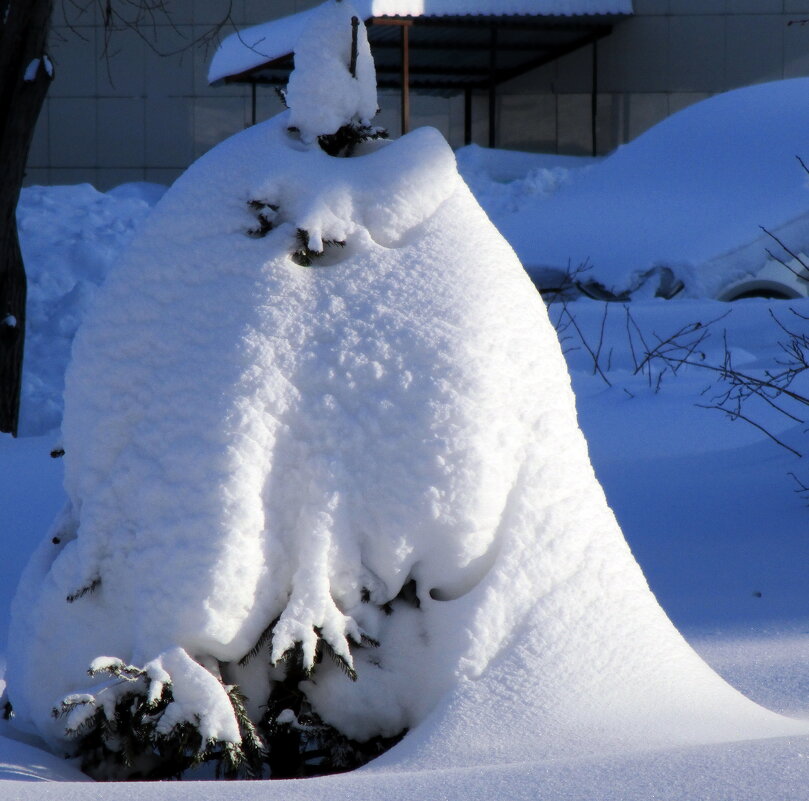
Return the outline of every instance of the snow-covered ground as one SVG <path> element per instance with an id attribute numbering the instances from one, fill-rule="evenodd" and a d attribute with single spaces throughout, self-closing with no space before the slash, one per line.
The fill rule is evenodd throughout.
<path id="1" fill-rule="evenodd" d="M 737 368 L 759 376 L 781 356 L 777 342 L 784 337 L 769 315 L 792 321 L 790 307 L 809 317 L 807 302 L 741 301 L 730 306 L 710 300 L 638 300 L 630 306 L 631 321 L 624 306 L 583 299 L 551 309 L 551 320 L 558 321 L 577 398 L 579 417 L 596 471 L 633 551 L 663 608 L 704 659 L 739 690 L 766 707 L 796 717 L 809 717 L 809 594 L 805 575 L 809 546 L 806 518 L 809 512 L 788 473 L 809 484 L 804 461 L 749 424 L 694 405 L 708 403 L 718 389 L 705 390 L 714 376 L 702 366 L 659 377 L 659 365 L 635 375 L 640 348 L 635 330 L 651 344 L 692 323 L 716 320 L 698 350 L 703 364 L 721 364 L 727 343 Z M 613 749 L 611 753 L 546 748 L 533 760 L 519 741 L 483 764 L 443 769 L 424 767 L 424 741 L 389 765 L 385 758 L 355 774 L 293 783 L 221 785 L 205 791 L 220 799 L 256 797 L 386 799 L 419 797 L 561 799 L 809 799 L 809 738 L 780 739 L 687 747 Z M 26 190 L 20 208 L 22 239 L 40 312 L 30 314 L 24 437 L 0 439 L 0 503 L 4 556 L 0 589 L 0 619 L 7 620 L 9 600 L 24 562 L 62 505 L 61 462 L 49 458 L 59 417 L 62 379 L 70 339 L 99 282 L 161 191 L 153 186 L 129 186 L 103 196 L 88 187 Z M 549 202 L 570 177 L 565 161 L 546 162 L 506 155 L 489 161 L 498 167 L 485 172 L 485 153 L 460 155 L 478 175 L 470 180 L 483 203 L 520 213 L 539 196 Z M 8 798 L 94 798 L 92 785 L 66 784 L 79 778 L 70 766 L 21 742 L 0 739 L 0 777 L 14 783 L 0 789 Z M 750 407 L 750 414 L 786 445 L 809 453 L 804 426 L 770 410 Z M 105 785 L 104 798 L 190 798 L 199 794 L 191 785 Z M 471 726 L 463 734 L 469 752 L 487 735 Z M 58 785 L 21 783 L 32 778 L 61 779 Z M 587 346 L 598 354 L 599 375 Z M 651 240 L 655 220 L 646 222 Z M 4 722 L 2 732 L 16 737 Z"/>

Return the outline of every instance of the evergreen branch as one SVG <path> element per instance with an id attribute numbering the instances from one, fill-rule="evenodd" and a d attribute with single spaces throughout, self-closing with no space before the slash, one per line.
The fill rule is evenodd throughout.
<path id="1" fill-rule="evenodd" d="M 358 145 L 364 142 L 388 138 L 388 132 L 381 127 L 353 122 L 343 126 L 333 133 L 320 135 L 317 140 L 320 147 L 329 155 L 335 157 L 352 157 Z"/>
<path id="2" fill-rule="evenodd" d="M 227 688 L 227 692 L 238 724 L 242 740 L 240 745 L 226 743 L 224 752 L 226 764 L 230 763 L 230 770 L 238 773 L 243 772 L 246 777 L 252 779 L 262 779 L 263 767 L 267 758 L 267 750 L 257 728 L 246 712 L 245 699 L 238 687 L 234 685 Z"/>
<path id="3" fill-rule="evenodd" d="M 332 645 L 327 640 L 320 638 L 318 642 L 318 648 L 322 645 L 326 652 L 332 660 L 343 672 L 351 681 L 357 681 L 358 675 L 356 671 L 343 656 L 337 654 Z"/>
<path id="4" fill-rule="evenodd" d="M 346 243 L 345 240 L 327 239 L 322 240 L 323 250 L 316 250 L 310 247 L 310 237 L 309 232 L 299 227 L 296 232 L 296 236 L 297 246 L 291 255 L 292 260 L 300 266 L 310 267 L 316 259 L 324 255 L 326 247 L 345 247 Z"/>
<path id="5" fill-rule="evenodd" d="M 96 576 L 91 582 L 74 593 L 71 594 L 66 597 L 66 602 L 72 603 L 86 595 L 95 592 L 97 588 L 101 585 L 101 579 Z"/>
<path id="6" fill-rule="evenodd" d="M 255 644 L 238 662 L 239 666 L 243 667 L 249 663 L 263 648 L 268 647 L 271 641 L 273 631 L 280 617 L 276 617 L 262 632 Z"/>
<path id="7" fill-rule="evenodd" d="M 263 201 L 252 199 L 247 202 L 248 206 L 255 215 L 258 222 L 258 227 L 249 229 L 246 232 L 248 236 L 255 238 L 264 238 L 274 227 L 275 220 L 279 207 L 278 205 Z"/>
<path id="8" fill-rule="evenodd" d="M 292 252 L 291 257 L 293 261 L 300 266 L 311 266 L 313 256 L 321 255 L 316 251 L 309 249 L 309 233 L 304 229 L 298 228 L 296 231 L 297 248 Z"/>
<path id="9" fill-rule="evenodd" d="M 114 677 L 122 677 L 127 680 L 132 681 L 147 675 L 145 671 L 134 666 L 125 664 L 119 660 L 107 663 L 95 668 L 91 665 L 87 672 L 90 677 L 105 673 Z"/>

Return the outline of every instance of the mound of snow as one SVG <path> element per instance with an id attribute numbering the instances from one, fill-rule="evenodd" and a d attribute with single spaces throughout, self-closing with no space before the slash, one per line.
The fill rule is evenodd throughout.
<path id="1" fill-rule="evenodd" d="M 668 118 L 587 171 L 577 171 L 570 181 L 562 182 L 552 194 L 540 192 L 522 202 L 517 209 L 482 202 L 530 272 L 589 263 L 593 270 L 586 276 L 618 295 L 636 290 L 656 268 L 669 267 L 684 284 L 687 295 L 716 297 L 725 286 L 759 271 L 767 261 L 767 247 L 786 257 L 761 230 L 760 225 L 777 234 L 796 252 L 809 246 L 809 195 L 806 175 L 795 156 L 809 157 L 807 142 L 809 79 L 802 78 L 743 88 L 710 98 Z"/>
<path id="2" fill-rule="evenodd" d="M 75 332 L 98 286 L 131 239 L 138 226 L 165 191 L 165 187 L 145 182 L 121 185 L 105 194 L 86 184 L 56 187 L 33 186 L 23 189 L 17 209 L 18 230 L 28 281 L 27 325 L 21 407 L 20 434 L 26 436 L 42 434 L 59 426 L 62 414 L 63 378 Z"/>
<path id="3" fill-rule="evenodd" d="M 0 735 L 0 782 L 75 782 L 82 783 L 91 781 L 77 767 L 61 758 L 46 752 L 39 748 Z M 12 790 L 8 797 L 20 798 L 19 794 Z M 57 795 L 64 797 L 62 789 Z"/>
<path id="4" fill-rule="evenodd" d="M 354 740 L 411 732 L 380 764 L 435 768 L 807 733 L 809 725 L 772 714 L 744 698 L 709 669 L 677 633 L 651 594 L 593 475 L 561 351 L 543 305 L 517 259 L 458 176 L 452 152 L 436 130 L 420 129 L 394 142 L 365 143 L 352 158 L 335 159 L 298 135 L 287 112 L 228 140 L 194 164 L 157 205 L 125 257 L 111 272 L 76 339 L 67 382 L 64 425 L 66 507 L 28 565 L 13 606 L 7 678 L 17 722 L 64 749 L 71 730 L 114 708 L 132 682 L 154 700 L 173 687 L 156 728 L 159 734 L 190 722 L 206 737 L 234 744 L 240 739 L 228 686 L 239 684 L 255 719 L 285 676 L 282 656 L 300 647 L 302 666 L 316 671 L 294 688 L 323 720 Z M 316 664 L 319 646 L 332 652 L 336 662 Z M 293 710 L 282 709 L 275 722 L 294 724 Z"/>

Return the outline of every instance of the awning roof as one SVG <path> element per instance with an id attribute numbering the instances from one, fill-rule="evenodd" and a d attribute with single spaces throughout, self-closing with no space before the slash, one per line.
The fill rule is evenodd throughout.
<path id="1" fill-rule="evenodd" d="M 493 78 L 499 83 L 548 62 L 606 35 L 616 21 L 632 13 L 632 0 L 355 0 L 354 5 L 367 23 L 380 88 L 401 87 L 400 27 L 409 26 L 409 80 L 411 89 L 453 94 L 466 88 L 490 87 Z M 243 30 L 226 38 L 213 56 L 208 77 L 210 83 L 236 82 L 285 84 L 292 66 L 292 51 L 314 10 L 308 10 Z"/>

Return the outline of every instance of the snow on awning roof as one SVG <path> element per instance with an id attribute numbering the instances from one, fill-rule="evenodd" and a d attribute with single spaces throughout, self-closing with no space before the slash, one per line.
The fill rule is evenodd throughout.
<path id="1" fill-rule="evenodd" d="M 511 54 L 511 63 L 503 76 L 507 79 L 517 67 L 515 53 L 521 50 L 525 53 L 531 47 L 560 55 L 573 49 L 569 44 L 579 40 L 573 32 L 580 34 L 586 29 L 600 27 L 632 12 L 632 0 L 355 0 L 354 5 L 365 20 L 392 18 L 408 19 L 418 28 L 440 24 L 445 31 L 462 25 L 465 50 L 470 50 L 468 25 L 476 23 L 486 27 L 496 22 L 499 28 L 507 23 L 509 29 L 556 31 L 556 37 L 518 37 L 516 41 L 500 43 L 498 51 Z M 242 30 L 224 39 L 215 53 L 209 68 L 208 83 L 239 81 L 274 83 L 284 82 L 281 74 L 274 74 L 273 67 L 287 74 L 292 63 L 276 63 L 290 56 L 314 9 L 311 9 Z M 453 37 L 446 34 L 421 43 L 425 49 L 433 50 L 433 57 L 420 68 L 416 65 L 416 73 L 423 71 L 425 88 L 450 88 L 456 84 L 477 85 L 474 74 L 463 79 L 462 66 L 443 64 L 437 56 L 443 46 L 446 53 L 455 50 Z M 375 35 L 384 25 L 372 25 L 368 35 L 373 45 L 386 38 L 384 34 Z M 542 62 L 541 52 L 538 58 L 522 59 L 528 69 Z M 480 42 L 479 50 L 488 50 L 489 43 Z M 380 87 L 385 85 L 384 68 L 380 78 Z M 410 45 L 417 51 L 420 43 L 415 41 Z M 449 61 L 458 61 L 453 54 Z M 568 30 L 567 35 L 557 35 Z"/>

